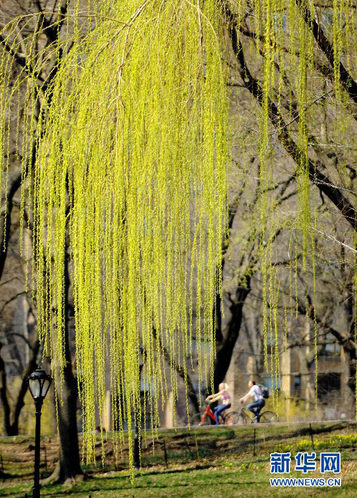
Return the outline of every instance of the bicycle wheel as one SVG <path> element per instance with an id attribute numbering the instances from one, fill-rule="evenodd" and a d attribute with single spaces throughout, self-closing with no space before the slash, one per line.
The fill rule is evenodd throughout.
<path id="1" fill-rule="evenodd" d="M 190 419 L 190 425 L 192 426 L 205 425 L 209 425 L 211 424 L 211 420 L 209 416 L 207 415 L 201 424 L 202 415 L 198 413 L 196 413 L 192 415 Z"/>
<path id="2" fill-rule="evenodd" d="M 225 425 L 235 425 L 244 422 L 240 422 L 240 413 L 235 411 L 230 411 L 232 412 L 228 412 L 225 416 Z"/>
<path id="3" fill-rule="evenodd" d="M 239 425 L 245 425 L 249 423 L 250 422 L 248 418 L 244 413 L 240 411 L 241 412 L 236 412 L 237 414 L 237 422 L 235 422 Z"/>
<path id="4" fill-rule="evenodd" d="M 271 423 L 276 422 L 278 418 L 276 413 L 275 413 L 271 411 L 265 411 L 260 415 L 259 420 L 262 423 Z"/>

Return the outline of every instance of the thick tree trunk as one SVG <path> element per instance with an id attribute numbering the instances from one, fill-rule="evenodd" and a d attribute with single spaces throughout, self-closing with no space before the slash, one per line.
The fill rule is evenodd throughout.
<path id="1" fill-rule="evenodd" d="M 58 426 L 60 442 L 60 457 L 55 469 L 51 476 L 44 483 L 64 482 L 69 481 L 75 481 L 83 478 L 83 473 L 80 464 L 79 445 L 78 438 L 76 412 L 77 404 L 77 388 L 76 381 L 73 374 L 71 364 L 67 358 L 67 362 L 63 376 L 61 399 L 57 399 L 58 405 Z"/>
<path id="2" fill-rule="evenodd" d="M 65 318 L 64 340 L 65 358 L 66 362 L 61 382 L 58 370 L 55 374 L 57 382 L 59 396 L 57 400 L 58 406 L 58 426 L 60 442 L 60 458 L 53 473 L 44 483 L 75 481 L 83 479 L 83 473 L 80 464 L 80 457 L 76 414 L 78 395 L 77 382 L 73 374 L 70 347 L 69 328 L 69 289 L 70 285 L 68 265 L 68 255 L 66 252 L 65 261 Z"/>
<path id="3" fill-rule="evenodd" d="M 8 435 L 17 435 L 19 430 L 19 420 L 21 411 L 24 406 L 24 400 L 28 389 L 28 385 L 27 380 L 28 375 L 36 369 L 37 363 L 37 358 L 39 353 L 40 347 L 40 343 L 37 337 L 33 346 L 31 357 L 25 370 L 23 373 L 21 386 L 17 399 L 14 411 L 13 419 L 11 425 L 11 434 Z"/>
<path id="4" fill-rule="evenodd" d="M 0 280 L 2 277 L 3 273 L 7 255 L 9 240 L 10 240 L 11 232 L 12 219 L 11 219 L 14 202 L 14 198 L 21 185 L 21 174 L 19 174 L 12 181 L 11 180 L 6 199 L 6 209 L 5 213 L 1 215 L 0 226 L 0 234 L 1 232 L 0 241 Z"/>
<path id="5" fill-rule="evenodd" d="M 349 387 L 349 394 L 348 398 L 351 402 L 351 412 L 355 407 L 355 402 L 354 404 L 355 399 L 356 387 L 356 350 L 350 350 L 352 349 L 346 350 L 344 348 L 344 353 L 346 361 L 348 374 L 347 386 Z"/>
<path id="6" fill-rule="evenodd" d="M 243 307 L 246 299 L 250 291 L 250 283 L 251 277 L 247 277 L 245 287 L 239 286 L 236 291 L 235 301 L 230 306 L 231 317 L 227 328 L 227 332 L 224 337 L 223 341 L 217 345 L 217 351 L 214 370 L 214 387 L 216 393 L 219 385 L 224 380 L 230 365 L 235 345 L 239 336 L 243 315 Z"/>
<path id="7" fill-rule="evenodd" d="M 356 322 L 355 324 L 355 311 L 354 306 L 355 298 L 353 289 L 354 289 L 353 283 L 350 279 L 344 263 L 345 257 L 345 252 L 343 246 L 341 250 L 342 262 L 342 273 L 344 278 L 347 283 L 346 285 L 344 305 L 346 316 L 346 321 L 349 326 L 349 337 L 350 341 L 347 340 L 340 345 L 342 346 L 347 368 L 347 385 L 349 389 L 349 401 L 351 401 L 351 408 L 355 409 L 356 383 L 356 363 L 357 355 L 356 344 L 354 343 Z"/>

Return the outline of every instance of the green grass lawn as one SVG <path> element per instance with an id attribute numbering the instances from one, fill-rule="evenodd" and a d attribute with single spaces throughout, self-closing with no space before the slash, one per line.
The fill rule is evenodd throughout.
<path id="1" fill-rule="evenodd" d="M 254 456 L 253 435 L 253 428 L 207 428 L 189 431 L 169 431 L 161 432 L 153 454 L 150 437 L 144 442 L 143 457 L 143 470 L 135 473 L 134 480 L 128 469 L 114 470 L 109 457 L 103 470 L 92 465 L 85 468 L 89 478 L 70 487 L 60 486 L 49 486 L 42 489 L 42 496 L 63 496 L 84 497 L 119 496 L 144 497 L 149 496 L 182 497 L 228 497 L 243 496 L 247 497 L 296 496 L 314 496 L 322 494 L 330 496 L 357 497 L 357 436 L 355 424 L 314 424 L 314 433 L 312 438 L 308 427 L 260 427 L 256 429 L 256 443 Z M 298 451 L 313 451 L 313 447 L 318 457 L 321 450 L 341 451 L 342 457 L 341 488 L 270 488 L 270 453 L 274 451 L 290 451 L 293 456 Z M 4 462 L 4 470 L 12 476 L 0 483 L 0 496 L 24 496 L 31 493 L 31 474 L 32 458 L 26 458 L 19 466 L 19 462 Z M 14 456 L 28 453 L 30 438 L 14 441 L 12 437 L 0 442 L 0 450 L 4 456 L 6 450 Z M 111 439 L 109 435 L 105 448 L 106 454 L 111 455 Z M 304 477 L 301 473 L 294 471 L 281 477 Z M 319 472 L 309 472 L 305 477 L 322 477 Z M 167 461 L 165 461 L 162 443 L 165 439 Z M 124 467 L 125 452 L 120 466 Z M 57 441 L 52 441 L 52 445 L 57 445 Z M 47 451 L 50 456 L 50 446 Z"/>

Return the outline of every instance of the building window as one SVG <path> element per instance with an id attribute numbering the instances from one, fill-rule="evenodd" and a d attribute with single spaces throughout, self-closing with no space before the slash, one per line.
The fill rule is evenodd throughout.
<path id="1" fill-rule="evenodd" d="M 295 395 L 300 395 L 301 393 L 301 375 L 294 375 L 293 380 L 293 390 Z"/>
<path id="2" fill-rule="evenodd" d="M 280 389 L 280 378 L 279 376 L 277 380 L 274 376 L 273 379 L 271 376 L 267 376 L 263 378 L 263 380 L 262 384 L 269 389 L 270 393 L 271 392 L 276 389 Z"/>
<path id="3" fill-rule="evenodd" d="M 321 357 L 328 358 L 335 358 L 340 356 L 341 351 L 341 347 L 336 340 L 336 338 L 331 334 L 327 334 L 326 337 L 326 343 L 323 348 L 320 354 Z"/>
<path id="4" fill-rule="evenodd" d="M 322 374 L 318 375 L 318 397 L 322 402 L 327 403 L 333 400 L 338 396 L 339 396 L 339 392 L 341 388 L 341 374 L 337 373 L 328 373 L 326 374 Z"/>

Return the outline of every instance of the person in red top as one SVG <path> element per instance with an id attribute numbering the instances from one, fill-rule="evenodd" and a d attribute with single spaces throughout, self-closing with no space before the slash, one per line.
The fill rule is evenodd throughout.
<path id="1" fill-rule="evenodd" d="M 229 386 L 225 383 L 221 383 L 219 386 L 219 392 L 215 394 L 211 395 L 206 398 L 206 401 L 209 402 L 219 401 L 221 403 L 213 409 L 216 419 L 216 425 L 219 425 L 219 416 L 226 410 L 231 407 L 231 397 L 228 391 Z"/>

